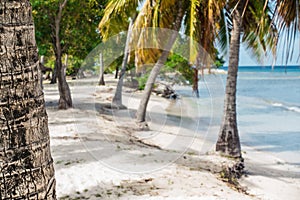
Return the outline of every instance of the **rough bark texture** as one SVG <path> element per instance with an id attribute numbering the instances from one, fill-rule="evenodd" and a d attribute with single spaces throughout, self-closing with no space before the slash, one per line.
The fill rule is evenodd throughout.
<path id="1" fill-rule="evenodd" d="M 151 71 L 146 84 L 143 96 L 140 103 L 136 114 L 136 118 L 138 123 L 144 123 L 146 118 L 146 111 L 147 107 L 151 94 L 153 86 L 161 68 L 163 67 L 167 59 L 171 49 L 177 37 L 178 33 L 176 32 L 176 34 L 172 34 L 167 44 L 166 50 L 163 50 L 161 55 Z M 183 17 L 184 13 L 183 7 L 183 3 L 182 1 L 178 1 L 178 5 L 179 11 L 178 9 L 178 14 L 174 23 L 174 31 L 179 31 Z M 147 127 L 147 124 L 144 125 Z"/>
<path id="2" fill-rule="evenodd" d="M 128 27 L 128 31 L 126 41 L 124 52 L 123 60 L 122 62 L 122 66 L 119 79 L 118 82 L 115 94 L 113 98 L 113 99 L 112 103 L 116 106 L 120 108 L 126 108 L 122 103 L 122 94 L 123 82 L 126 71 L 127 62 L 129 55 L 129 44 L 132 28 L 133 23 L 132 20 L 131 20 Z"/>
<path id="3" fill-rule="evenodd" d="M 53 161 L 50 152 L 48 124 L 47 116 L 44 105 L 44 98 L 40 83 L 41 76 L 39 66 L 39 61 L 36 44 L 34 36 L 34 28 L 29 0 L 21 0 L 17 1 L 5 0 L 1 0 L 0 5 L 0 107 L 0 199 L 55 199 L 55 183 Z"/>
<path id="4" fill-rule="evenodd" d="M 231 33 L 230 49 L 229 56 L 229 62 L 227 79 L 226 86 L 225 98 L 224 107 L 224 114 L 222 124 L 220 130 L 219 137 L 216 146 L 216 151 L 228 156 L 232 157 L 237 158 L 241 157 L 241 149 L 240 142 L 237 125 L 236 110 L 236 95 L 237 79 L 239 59 L 240 40 L 240 36 L 242 28 L 242 15 L 244 8 L 245 4 L 245 0 L 240 0 L 239 4 L 232 14 L 233 25 L 233 29 Z"/>
<path id="5" fill-rule="evenodd" d="M 59 5 L 59 9 L 56 17 L 55 20 L 54 32 L 55 32 L 53 40 L 55 42 L 53 42 L 56 60 L 55 63 L 56 73 L 58 81 L 58 86 L 59 94 L 60 96 L 58 105 L 59 109 L 67 109 L 72 107 L 72 101 L 70 89 L 68 84 L 66 80 L 65 67 L 67 67 L 62 64 L 62 50 L 60 36 L 60 21 L 61 23 L 63 9 L 66 7 L 67 1 L 68 0 L 64 0 L 64 2 L 63 3 Z"/>

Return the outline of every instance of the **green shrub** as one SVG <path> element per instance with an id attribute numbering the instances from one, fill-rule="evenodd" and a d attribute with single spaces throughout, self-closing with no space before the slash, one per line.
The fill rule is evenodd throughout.
<path id="1" fill-rule="evenodd" d="M 140 90 L 144 90 L 145 86 L 146 86 L 147 80 L 149 76 L 149 74 L 145 74 L 147 75 L 144 75 L 140 77 L 137 78 L 138 82 L 138 89 Z"/>

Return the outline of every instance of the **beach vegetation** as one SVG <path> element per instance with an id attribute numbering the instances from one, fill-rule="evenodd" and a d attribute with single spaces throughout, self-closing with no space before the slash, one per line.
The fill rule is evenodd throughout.
<path id="1" fill-rule="evenodd" d="M 66 74 L 65 72 L 73 74 L 77 73 L 83 60 L 87 55 L 101 40 L 96 29 L 103 12 L 105 1 L 89 0 L 90 1 L 67 0 L 53 0 L 49 1 L 31 0 L 33 11 L 34 22 L 36 26 L 36 39 L 39 50 L 39 55 L 49 57 L 52 62 L 48 62 L 49 66 L 53 69 L 51 83 L 56 83 L 58 79 L 59 101 L 59 109 L 65 109 L 73 107 L 71 93 L 66 78 Z M 69 62 L 68 57 L 72 57 L 72 62 Z M 65 56 L 65 62 L 61 61 Z"/>

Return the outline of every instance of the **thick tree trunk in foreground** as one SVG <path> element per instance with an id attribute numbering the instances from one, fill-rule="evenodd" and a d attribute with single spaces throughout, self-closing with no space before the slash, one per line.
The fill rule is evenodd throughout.
<path id="1" fill-rule="evenodd" d="M 113 98 L 113 99 L 112 103 L 119 108 L 126 108 L 122 103 L 122 91 L 124 78 L 125 76 L 127 63 L 129 55 L 129 44 L 132 30 L 133 22 L 131 19 L 128 28 L 128 30 L 125 47 L 124 52 L 123 60 L 122 62 L 122 66 L 118 82 L 115 94 Z"/>
<path id="2" fill-rule="evenodd" d="M 144 123 L 146 119 L 146 113 L 147 107 L 151 94 L 153 86 L 161 68 L 163 67 L 169 55 L 171 49 L 178 35 L 178 34 L 176 31 L 176 34 L 174 33 L 170 36 L 166 49 L 168 50 L 163 50 L 161 55 L 160 57 L 152 69 L 147 81 L 143 95 L 136 114 L 136 119 L 138 123 Z M 174 30 L 179 31 L 184 13 L 183 7 L 183 3 L 182 1 L 178 1 L 179 5 L 178 8 L 179 6 L 178 14 L 174 23 Z"/>
<path id="3" fill-rule="evenodd" d="M 50 147 L 47 115 L 44 104 L 44 98 L 40 83 L 40 78 L 39 61 L 36 44 L 34 36 L 34 28 L 29 0 L 12 1 L 10 0 L 1 0 L 0 5 L 0 78 L 0 166 L 0 199 L 56 199 L 55 194 L 55 183 L 53 161 L 50 152 Z"/>
<path id="4" fill-rule="evenodd" d="M 63 9 L 66 7 L 67 1 L 68 0 L 64 0 L 64 2 L 63 3 L 59 5 L 59 9 L 56 17 L 55 20 L 54 32 L 55 32 L 53 40 L 54 42 L 54 48 L 56 60 L 55 63 L 56 73 L 58 81 L 58 86 L 59 94 L 60 96 L 58 105 L 59 109 L 67 109 L 72 107 L 72 101 L 70 89 L 68 84 L 66 80 L 65 67 L 67 66 L 62 65 L 62 50 L 60 36 L 60 21 L 61 23 Z"/>
<path id="5" fill-rule="evenodd" d="M 236 114 L 236 94 L 237 80 L 239 59 L 240 39 L 241 32 L 242 26 L 242 15 L 244 8 L 245 4 L 245 0 L 240 0 L 239 4 L 232 14 L 233 25 L 233 29 L 231 33 L 230 49 L 229 56 L 229 62 L 227 79 L 226 86 L 225 98 L 224 107 L 224 112 L 222 124 L 220 129 L 219 136 L 216 146 L 216 151 L 224 155 L 232 157 L 237 158 L 241 157 L 241 149 L 239 136 L 238 131 Z"/>

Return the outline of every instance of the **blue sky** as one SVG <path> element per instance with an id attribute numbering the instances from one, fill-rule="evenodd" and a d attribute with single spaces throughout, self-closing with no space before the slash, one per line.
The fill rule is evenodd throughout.
<path id="1" fill-rule="evenodd" d="M 272 59 L 274 59 L 270 56 L 265 58 L 265 60 L 263 64 L 258 63 L 253 57 L 246 49 L 244 45 L 241 46 L 240 55 L 240 61 L 239 65 L 242 66 L 260 66 L 262 65 L 267 66 L 272 65 Z M 288 65 L 299 65 L 300 67 L 300 62 L 299 58 L 300 52 L 300 38 L 298 33 L 298 36 L 295 41 L 293 57 L 294 58 L 290 61 L 288 61 Z M 282 46 L 283 41 L 281 41 L 280 40 L 278 49 L 276 65 L 285 65 L 285 61 L 282 57 L 283 54 L 284 56 L 284 51 L 285 51 Z M 227 66 L 228 64 L 228 62 L 227 62 L 223 65 Z"/>

